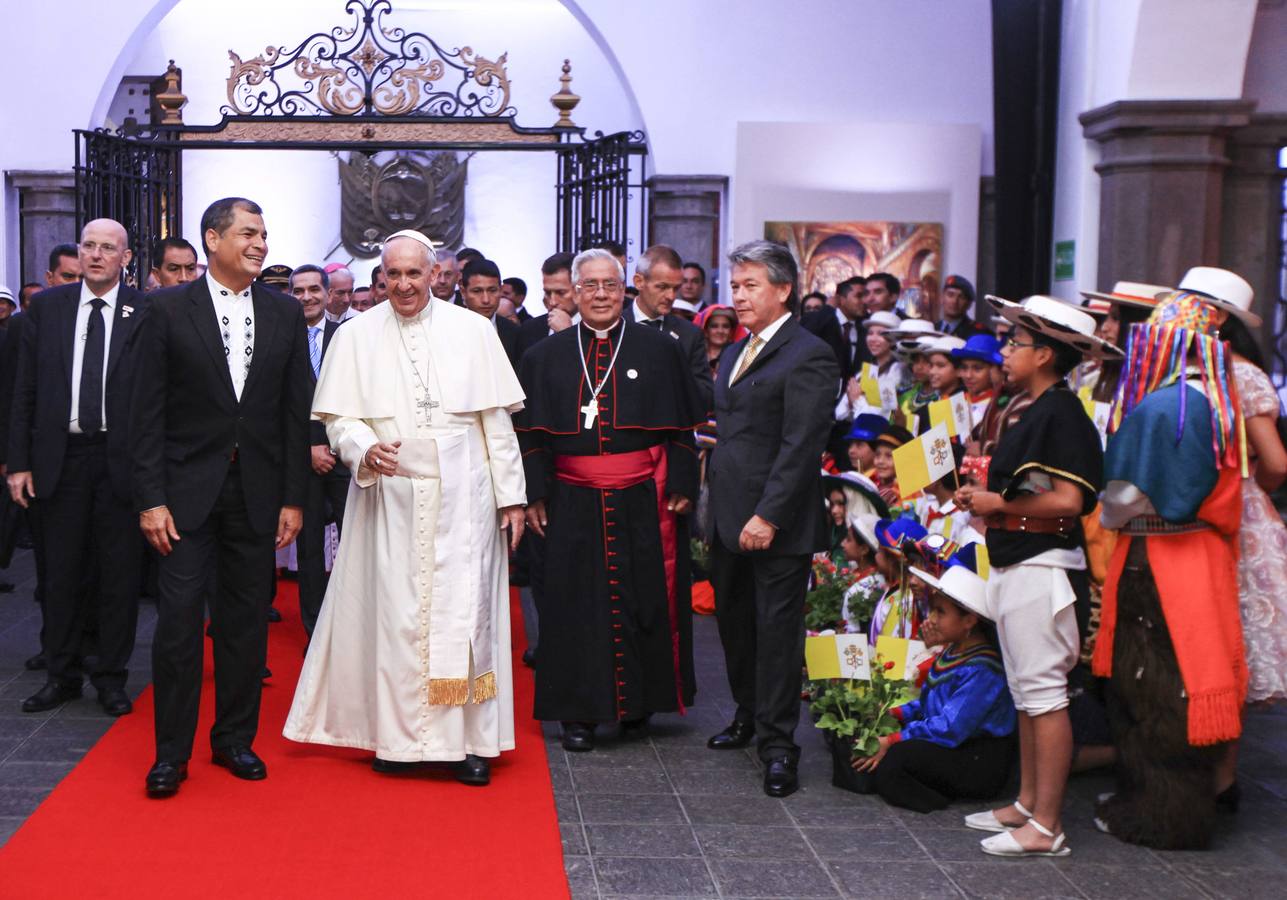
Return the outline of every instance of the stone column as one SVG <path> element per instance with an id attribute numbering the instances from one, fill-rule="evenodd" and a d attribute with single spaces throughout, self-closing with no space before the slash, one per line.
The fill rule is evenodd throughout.
<path id="1" fill-rule="evenodd" d="M 713 291 L 719 282 L 718 276 L 722 263 L 722 219 L 723 199 L 727 191 L 728 180 L 726 176 L 655 175 L 647 181 L 650 189 L 649 240 L 651 244 L 665 244 L 674 248 L 684 260 L 699 262 L 707 270 L 707 286 L 703 301 L 718 297 Z"/>
<path id="2" fill-rule="evenodd" d="M 1232 132 L 1227 147 L 1230 165 L 1225 175 L 1220 265 L 1241 275 L 1251 283 L 1256 293 L 1255 310 L 1266 322 L 1259 335 L 1266 360 L 1272 360 L 1277 372 L 1287 368 L 1287 354 L 1275 360 L 1277 340 L 1283 336 L 1275 333 L 1277 308 L 1284 298 L 1280 297 L 1283 262 L 1283 197 L 1285 172 L 1279 165 L 1279 153 L 1287 144 L 1287 114 L 1252 115 L 1250 125 Z"/>
<path id="3" fill-rule="evenodd" d="M 1085 112 L 1079 117 L 1086 137 L 1101 144 L 1101 162 L 1095 167 L 1101 178 L 1098 284 L 1107 289 L 1117 280 L 1175 283 L 1190 265 L 1219 265 L 1224 173 L 1230 163 L 1225 150 L 1230 131 L 1247 124 L 1254 102 L 1241 100 L 1122 100 Z"/>
<path id="4" fill-rule="evenodd" d="M 67 171 L 13 171 L 7 174 L 19 197 L 21 282 L 44 281 L 50 250 L 59 243 L 77 243 L 75 178 L 74 173 Z"/>

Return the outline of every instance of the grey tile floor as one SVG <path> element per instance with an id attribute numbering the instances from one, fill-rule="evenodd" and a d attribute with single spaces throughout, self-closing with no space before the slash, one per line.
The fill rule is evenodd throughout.
<path id="1" fill-rule="evenodd" d="M 566 754 L 553 728 L 546 728 L 546 741 L 569 883 L 574 897 L 852 897 L 1125 898 L 1280 897 L 1287 864 L 1287 709 L 1252 712 L 1240 754 L 1243 812 L 1224 822 L 1215 849 L 1204 853 L 1159 853 L 1125 845 L 1094 831 L 1090 821 L 1093 796 L 1112 785 L 1106 776 L 1080 776 L 1072 781 L 1066 819 L 1073 856 L 1061 861 L 1001 861 L 984 858 L 976 848 L 980 836 L 959 826 L 964 807 L 926 816 L 891 809 L 875 798 L 852 795 L 830 787 L 829 762 L 816 731 L 802 724 L 798 739 L 804 748 L 800 792 L 784 801 L 763 796 L 759 766 L 751 751 L 715 752 L 705 749 L 705 739 L 726 724 L 732 712 L 714 620 L 698 619 L 696 633 L 700 699 L 687 715 L 658 717 L 648 737 L 627 742 L 605 734 L 593 754 Z M 36 650 L 39 625 L 30 555 L 22 552 L 1 579 L 18 583 L 16 592 L 0 595 L 0 846 L 112 724 L 94 702 L 93 693 L 47 714 L 23 715 L 18 704 L 44 682 L 41 674 L 25 672 L 21 662 Z M 144 603 L 129 688 L 136 694 L 148 683 L 154 607 Z"/>

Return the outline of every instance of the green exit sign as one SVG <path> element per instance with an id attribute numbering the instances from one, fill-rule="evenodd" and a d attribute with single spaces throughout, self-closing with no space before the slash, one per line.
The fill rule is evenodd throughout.
<path id="1" fill-rule="evenodd" d="M 1074 278 L 1075 260 L 1075 240 L 1070 240 L 1055 242 L 1054 281 L 1069 281 Z"/>

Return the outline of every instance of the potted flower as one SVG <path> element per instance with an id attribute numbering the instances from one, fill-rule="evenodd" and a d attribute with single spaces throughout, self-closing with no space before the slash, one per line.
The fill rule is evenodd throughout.
<path id="1" fill-rule="evenodd" d="M 891 709 L 914 698 L 914 689 L 905 679 L 892 677 L 895 663 L 890 661 L 873 665 L 870 681 L 841 679 L 815 683 L 817 690 L 811 708 L 817 727 L 823 730 L 833 756 L 833 785 L 851 791 L 856 790 L 857 773 L 852 768 L 852 760 L 872 755 L 879 749 L 880 738 L 899 730 L 900 725 L 891 713 Z"/>

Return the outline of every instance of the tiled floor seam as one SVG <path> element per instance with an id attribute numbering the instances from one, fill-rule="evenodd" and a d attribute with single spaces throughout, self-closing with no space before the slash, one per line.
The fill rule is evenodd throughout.
<path id="1" fill-rule="evenodd" d="M 647 738 L 648 742 L 668 784 L 671 788 L 686 824 L 689 829 L 704 865 L 715 891 L 715 896 L 721 900 L 725 897 L 722 887 L 709 858 L 692 822 L 682 798 L 671 780 L 669 771 L 654 740 Z"/>

